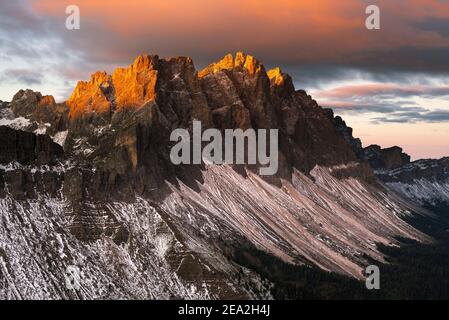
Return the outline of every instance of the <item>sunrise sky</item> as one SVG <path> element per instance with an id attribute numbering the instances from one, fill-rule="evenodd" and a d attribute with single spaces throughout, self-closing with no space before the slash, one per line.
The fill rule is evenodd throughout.
<path id="1" fill-rule="evenodd" d="M 90 74 L 97 70 L 111 71 L 118 66 L 127 66 L 140 53 L 149 53 L 164 56 L 191 55 L 199 69 L 230 52 L 242 51 L 254 55 L 269 68 L 279 66 L 294 78 L 296 89 L 306 89 L 321 105 L 332 108 L 345 119 L 365 145 L 376 143 L 384 147 L 399 145 L 415 159 L 449 155 L 449 0 L 393 0 L 377 1 L 347 0 L 151 0 L 68 0 L 25 0 L 11 1 L 1 0 L 0 8 L 0 100 L 9 101 L 20 88 L 28 88 L 52 95 L 61 102 L 67 99 L 78 81 L 88 79 Z M 370 4 L 379 5 L 381 12 L 381 30 L 367 30 L 365 26 L 365 8 Z M 81 29 L 69 31 L 65 27 L 65 8 L 72 4 L 79 5 L 81 12 Z"/>

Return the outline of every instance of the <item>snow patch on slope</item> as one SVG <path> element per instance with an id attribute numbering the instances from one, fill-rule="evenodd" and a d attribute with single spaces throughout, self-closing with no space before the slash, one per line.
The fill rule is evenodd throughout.
<path id="1" fill-rule="evenodd" d="M 68 134 L 68 130 L 64 131 L 62 131 L 57 133 L 52 137 L 53 141 L 63 147 L 67 138 Z"/>
<path id="2" fill-rule="evenodd" d="M 31 125 L 31 121 L 30 120 L 23 117 L 12 118 L 14 119 L 1 118 L 0 121 L 0 126 L 5 126 L 9 127 L 13 129 L 19 130 L 23 130 L 27 128 Z"/>
<path id="3" fill-rule="evenodd" d="M 104 233 L 95 241 L 83 241 L 77 238 L 71 230 L 80 218 L 69 200 L 40 196 L 36 199 L 19 201 L 8 195 L 0 200 L 0 299 L 194 299 L 211 299 L 220 297 L 221 292 L 224 297 L 258 297 L 239 288 L 239 284 L 232 281 L 239 270 L 218 254 L 216 263 L 211 263 L 194 252 L 180 240 L 172 228 L 148 201 L 138 198 L 133 203 L 113 202 L 105 204 L 87 203 L 81 217 L 85 228 L 94 223 L 97 230 L 105 230 L 111 226 L 117 230 L 126 230 L 123 241 L 117 241 Z M 67 270 L 79 269 L 80 287 L 74 289 L 66 285 Z M 250 274 L 254 287 L 264 287 L 263 281 L 247 270 Z M 206 244 L 202 244 L 209 254 L 213 254 Z M 230 274 L 221 273 L 223 269 L 228 270 Z M 215 264 L 221 268 L 214 268 Z M 269 294 L 262 297 L 269 298 Z"/>
<path id="4" fill-rule="evenodd" d="M 418 180 L 414 180 L 413 183 L 408 183 L 396 182 L 386 183 L 386 186 L 405 197 L 413 200 L 418 203 L 422 205 L 428 203 L 432 205 L 436 205 L 441 202 L 445 202 L 449 203 L 449 181 L 431 181 L 427 179 L 422 178 Z"/>
<path id="5" fill-rule="evenodd" d="M 47 134 L 47 130 L 51 127 L 51 123 L 39 123 L 31 120 L 24 117 L 15 117 L 13 113 L 8 107 L 4 109 L 0 110 L 0 126 L 6 126 L 16 130 L 30 131 L 37 135 L 43 135 Z M 54 142 L 62 146 L 63 147 L 68 134 L 68 130 L 58 132 L 52 136 L 50 136 Z"/>

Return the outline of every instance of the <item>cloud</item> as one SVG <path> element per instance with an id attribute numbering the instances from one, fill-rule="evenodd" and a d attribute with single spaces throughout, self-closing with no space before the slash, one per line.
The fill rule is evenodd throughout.
<path id="1" fill-rule="evenodd" d="M 378 81 L 386 77 L 407 80 L 410 75 L 421 73 L 423 79 L 438 75 L 449 76 L 449 65 L 446 60 L 449 53 L 449 40 L 443 32 L 444 22 L 449 18 L 449 3 L 436 0 L 374 0 L 369 4 L 377 4 L 381 9 L 381 31 L 370 31 L 365 28 L 365 15 L 366 1 L 358 0 L 335 1 L 331 0 L 247 0 L 188 1 L 178 0 L 114 0 L 102 1 L 80 0 L 75 1 L 81 10 L 81 30 L 70 31 L 65 28 L 65 7 L 74 3 L 69 0 L 21 0 L 0 2 L 0 40 L 3 49 L 1 55 L 35 63 L 44 64 L 61 79 L 74 81 L 87 78 L 89 74 L 97 70 L 111 71 L 114 67 L 128 65 L 139 54 L 145 52 L 158 54 L 162 56 L 185 55 L 193 57 L 198 69 L 221 58 L 224 54 L 241 50 L 253 54 L 270 67 L 279 65 L 293 76 L 297 87 L 306 89 L 322 87 L 327 83 L 356 77 Z"/>
<path id="2" fill-rule="evenodd" d="M 257 0 L 241 1 L 237 0 L 215 1 L 193 0 L 189 1 L 175 0 L 131 0 L 125 1 L 117 0 L 101 1 L 81 0 L 75 1 L 81 10 L 81 31 L 70 31 L 65 28 L 65 8 L 74 2 L 67 0 L 21 0 L 0 3 L 0 24 L 2 32 L 18 33 L 19 46 L 11 42 L 6 48 L 10 47 L 9 54 L 36 58 L 43 53 L 32 46 L 21 46 L 33 38 L 45 43 L 49 38 L 58 39 L 62 44 L 52 52 L 61 55 L 75 55 L 84 61 L 85 67 L 109 68 L 113 65 L 129 64 L 141 52 L 156 53 L 163 56 L 180 55 L 192 56 L 199 67 L 218 59 L 226 53 L 241 50 L 254 54 L 268 65 L 277 64 L 287 67 L 288 71 L 299 65 L 331 66 L 329 76 L 338 76 L 342 69 L 349 67 L 370 71 L 398 69 L 402 70 L 422 70 L 432 72 L 449 71 L 446 59 L 449 48 L 449 39 L 442 35 L 439 28 L 430 28 L 429 24 L 449 18 L 449 4 L 436 0 L 425 1 L 417 0 L 371 1 L 381 7 L 382 26 L 380 31 L 368 31 L 364 25 L 366 2 L 359 0 L 334 1 L 328 0 L 307 1 L 303 0 Z"/>
<path id="3" fill-rule="evenodd" d="M 445 122 L 449 121 L 449 100 L 449 85 L 443 83 L 438 85 L 411 83 L 413 84 L 383 83 L 372 83 L 352 84 L 319 90 L 313 93 L 319 103 L 326 107 L 332 108 L 337 114 L 344 115 L 350 114 L 368 117 L 374 124 L 393 123 L 408 123 L 425 122 L 430 123 Z M 448 106 L 447 109 L 435 107 L 435 104 L 443 104 Z M 424 107 L 425 103 L 430 106 Z"/>
<path id="4" fill-rule="evenodd" d="M 72 91 L 77 81 L 87 76 L 99 66 L 89 62 L 89 57 L 85 54 L 83 46 L 77 49 L 73 44 L 68 44 L 69 39 L 62 34 L 63 30 L 59 21 L 36 13 L 29 0 L 20 0 L 16 1 L 1 1 L 0 6 L 0 44 L 2 49 L 0 53 L 0 99 L 9 101 L 19 89 L 31 88 L 35 90 L 44 91 L 48 94 L 54 94 L 56 99 L 60 101 L 68 98 L 67 91 Z M 75 75 L 84 77 L 73 79 Z M 67 88 L 67 81 L 71 82 Z"/>
<path id="5" fill-rule="evenodd" d="M 0 77 L 0 83 L 5 82 L 16 82 L 23 83 L 27 85 L 31 85 L 42 84 L 42 76 L 39 71 L 27 69 L 6 69 Z"/>
<path id="6" fill-rule="evenodd" d="M 339 87 L 319 93 L 318 96 L 322 98 L 331 99 L 355 99 L 367 96 L 374 96 L 386 98 L 387 97 L 414 97 L 419 96 L 428 97 L 449 96 L 449 85 L 429 86 L 431 85 L 402 85 L 394 83 L 370 83 L 368 84 L 352 85 Z"/>
<path id="7" fill-rule="evenodd" d="M 409 101 L 381 101 L 370 98 L 365 98 L 364 100 L 360 100 L 356 102 L 344 101 L 331 101 L 321 104 L 325 107 L 334 109 L 335 112 L 339 114 L 382 114 L 386 116 L 372 118 L 377 121 L 380 119 L 386 119 L 388 115 L 396 116 L 410 114 L 421 114 L 431 111 L 427 108 L 416 105 L 415 102 Z"/>
<path id="8" fill-rule="evenodd" d="M 449 110 L 433 110 L 435 111 L 415 112 L 395 112 L 385 117 L 377 117 L 373 119 L 374 122 L 381 123 L 386 123 L 384 122 L 393 123 L 410 123 L 423 122 L 434 123 L 449 122 Z"/>
<path id="9" fill-rule="evenodd" d="M 32 10 L 37 15 L 60 26 L 53 30 L 66 40 L 66 45 L 84 51 L 89 61 L 116 63 L 128 62 L 143 51 L 165 55 L 191 55 L 200 66 L 217 59 L 229 51 L 243 50 L 255 54 L 268 64 L 278 62 L 283 65 L 318 64 L 352 65 L 361 68 L 394 68 L 442 71 L 441 67 L 448 71 L 447 63 L 441 59 L 421 59 L 439 51 L 442 59 L 449 48 L 449 40 L 438 30 L 434 30 L 423 24 L 434 19 L 449 19 L 449 4 L 436 0 L 422 0 L 371 1 L 381 8 L 382 26 L 380 31 L 370 31 L 365 28 L 365 15 L 366 2 L 359 0 L 334 1 L 328 0 L 267 0 L 261 1 L 219 0 L 215 1 L 193 0 L 189 1 L 177 0 L 150 1 L 142 0 L 109 0 L 105 6 L 105 1 L 78 0 L 77 4 L 81 10 L 81 31 L 69 32 L 64 28 L 64 9 L 72 1 L 31 0 Z"/>
<path id="10" fill-rule="evenodd" d="M 417 27 L 421 29 L 438 33 L 444 37 L 449 38 L 449 20 L 440 18 L 434 19 L 436 18 L 430 18 L 417 24 Z"/>

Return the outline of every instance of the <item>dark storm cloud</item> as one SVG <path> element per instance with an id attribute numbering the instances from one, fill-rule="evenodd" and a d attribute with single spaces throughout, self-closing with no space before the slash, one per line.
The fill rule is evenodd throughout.
<path id="1" fill-rule="evenodd" d="M 359 57 L 355 63 L 357 65 L 368 70 L 374 71 L 378 70 L 381 71 L 385 69 L 399 71 L 407 71 L 433 73 L 449 73 L 449 64 L 447 63 L 449 54 L 449 46 L 436 46 L 420 47 L 409 45 L 386 51 L 367 51 L 360 53 Z"/>
<path id="2" fill-rule="evenodd" d="M 449 20 L 447 19 L 438 18 L 435 18 L 431 19 L 427 19 L 424 21 L 417 24 L 417 27 L 424 30 L 436 32 L 445 37 L 449 38 Z"/>
<path id="3" fill-rule="evenodd" d="M 339 82 L 356 81 L 358 80 L 366 82 L 381 83 L 395 83 L 403 85 L 415 86 L 418 85 L 431 87 L 435 86 L 436 79 L 442 83 L 449 82 L 449 73 L 443 70 L 439 70 L 434 72 L 427 72 L 408 70 L 398 71 L 393 68 L 387 69 L 383 66 L 376 68 L 356 68 L 350 65 L 340 65 L 327 64 L 296 65 L 283 65 L 282 71 L 288 73 L 292 76 L 296 88 L 308 91 L 315 91 L 327 88 L 331 85 Z M 428 88 L 428 92 L 430 96 L 435 95 L 445 96 L 449 94 L 447 88 Z M 397 93 L 401 96 L 408 95 L 406 90 L 399 90 Z M 276 62 L 268 64 L 269 68 L 282 64 Z M 416 94 L 412 90 L 409 95 Z M 420 95 L 424 97 L 424 92 Z M 390 93 L 395 94 L 392 90 Z"/>

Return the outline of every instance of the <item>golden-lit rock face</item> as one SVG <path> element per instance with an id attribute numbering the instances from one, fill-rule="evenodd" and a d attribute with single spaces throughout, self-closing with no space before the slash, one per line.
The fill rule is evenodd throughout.
<path id="1" fill-rule="evenodd" d="M 54 106 L 56 103 L 54 97 L 50 95 L 46 95 L 48 96 L 43 96 L 38 103 L 38 106 Z"/>
<path id="2" fill-rule="evenodd" d="M 233 54 L 227 54 L 223 59 L 216 63 L 214 63 L 210 65 L 204 69 L 199 72 L 198 75 L 201 78 L 211 73 L 216 73 L 222 70 L 228 70 L 233 68 L 234 66 L 234 59 L 232 55 Z"/>
<path id="3" fill-rule="evenodd" d="M 91 77 L 90 82 L 79 81 L 69 100 L 66 102 L 70 109 L 69 118 L 76 118 L 83 114 L 92 113 L 102 114 L 111 111 L 111 103 L 107 98 L 106 93 L 111 90 L 111 77 L 105 72 L 96 72 Z"/>
<path id="4" fill-rule="evenodd" d="M 267 75 L 270 80 L 271 88 L 275 93 L 274 95 L 278 97 L 285 97 L 293 94 L 295 90 L 294 87 L 292 78 L 287 74 L 282 72 L 282 70 L 278 67 L 267 71 Z"/>
<path id="5" fill-rule="evenodd" d="M 204 97 L 197 93 L 201 91 L 200 80 L 208 75 L 212 75 L 223 70 L 244 70 L 252 78 L 267 77 L 263 65 L 252 56 L 237 52 L 235 57 L 231 54 L 226 55 L 222 60 L 197 73 L 190 58 L 181 57 L 169 59 L 161 59 L 156 55 L 142 55 L 136 58 L 134 62 L 129 67 L 116 69 L 111 76 L 104 72 L 98 72 L 92 75 L 89 82 L 80 81 L 77 85 L 67 104 L 70 109 L 70 119 L 93 114 L 104 116 L 110 115 L 114 112 L 127 109 L 140 109 L 149 103 L 157 100 L 158 94 L 157 90 L 167 92 L 167 90 L 180 94 L 184 92 L 191 92 L 190 97 L 183 97 L 193 105 L 192 113 L 194 118 L 201 119 L 209 123 L 208 107 Z M 162 92 L 163 100 L 167 100 L 167 95 Z M 173 93 L 168 99 L 174 99 Z M 45 103 L 52 103 L 50 100 Z"/>
<path id="6" fill-rule="evenodd" d="M 264 70 L 263 65 L 251 55 L 246 55 L 241 52 L 237 52 L 235 59 L 232 54 L 226 55 L 221 61 L 212 64 L 207 67 L 198 73 L 198 76 L 201 78 L 209 74 L 213 74 L 223 70 L 229 70 L 233 69 L 237 67 L 242 67 L 248 70 L 249 74 L 252 76 L 261 71 Z"/>
<path id="7" fill-rule="evenodd" d="M 70 118 L 73 119 L 91 113 L 102 114 L 111 113 L 116 105 L 118 110 L 128 108 L 138 108 L 155 99 L 155 91 L 158 71 L 154 67 L 158 59 L 158 56 L 152 56 L 144 55 L 139 57 L 127 68 L 119 68 L 115 70 L 112 77 L 105 72 L 97 72 L 92 75 L 89 82 L 79 81 L 72 95 L 67 102 L 70 109 Z"/>
<path id="8" fill-rule="evenodd" d="M 116 102 L 118 109 L 125 108 L 139 108 L 143 106 L 147 103 L 154 100 L 156 92 L 155 91 L 158 72 L 155 68 L 158 58 L 157 56 L 152 56 L 144 55 L 138 57 L 130 67 L 116 69 L 112 76 L 112 81 L 115 91 Z"/>
<path id="9" fill-rule="evenodd" d="M 281 85 L 283 84 L 285 80 L 281 70 L 279 67 L 267 71 L 267 74 L 270 80 L 271 81 L 276 85 Z"/>

